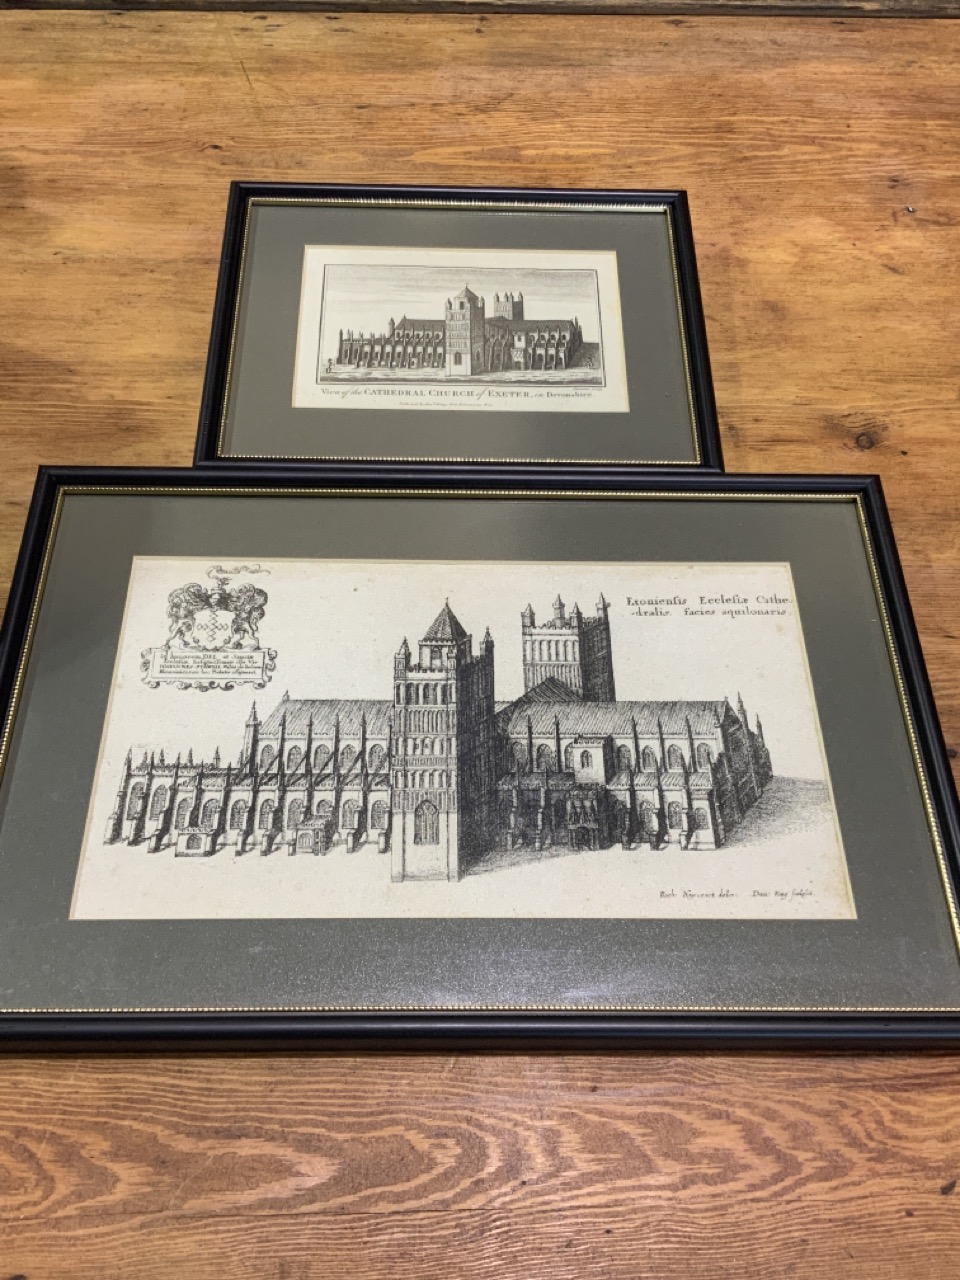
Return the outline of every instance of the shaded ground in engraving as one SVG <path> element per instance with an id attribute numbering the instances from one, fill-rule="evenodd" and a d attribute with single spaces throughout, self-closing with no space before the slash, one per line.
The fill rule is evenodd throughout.
<path id="1" fill-rule="evenodd" d="M 775 777 L 757 802 L 744 818 L 740 825 L 728 834 L 725 847 L 731 849 L 753 844 L 759 840 L 774 841 L 794 836 L 830 818 L 831 810 L 829 791 L 825 782 L 807 779 Z"/>
<path id="2" fill-rule="evenodd" d="M 775 777 L 738 827 L 728 834 L 725 845 L 719 850 L 692 850 L 684 852 L 673 848 L 668 851 L 673 858 L 722 858 L 728 850 L 756 844 L 761 841 L 767 846 L 830 821 L 831 812 L 827 784 L 815 780 Z M 537 850 L 520 848 L 508 851 L 490 851 L 468 870 L 467 874 L 473 876 L 532 864 L 584 858 L 585 852 L 565 848 Z M 639 852 L 648 857 L 655 858 L 661 855 L 644 845 Z"/>

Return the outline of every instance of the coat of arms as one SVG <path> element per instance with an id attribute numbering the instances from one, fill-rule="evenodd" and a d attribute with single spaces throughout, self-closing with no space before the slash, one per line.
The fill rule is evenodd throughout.
<path id="1" fill-rule="evenodd" d="M 275 668 L 276 650 L 261 648 L 258 629 L 268 603 L 268 592 L 250 582 L 231 584 L 233 575 L 262 573 L 261 567 L 244 565 L 229 569 L 217 564 L 207 571 L 213 586 L 193 582 L 173 590 L 168 597 L 169 634 L 164 644 L 141 651 L 142 678 L 151 689 L 168 683 L 182 689 L 229 689 L 248 683 L 263 689 Z"/>

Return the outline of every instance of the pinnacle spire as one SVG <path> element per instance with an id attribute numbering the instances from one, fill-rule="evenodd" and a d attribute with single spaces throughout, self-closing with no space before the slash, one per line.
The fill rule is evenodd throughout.
<path id="1" fill-rule="evenodd" d="M 459 643 L 467 638 L 467 633 L 452 611 L 447 600 L 442 609 L 423 637 L 423 643 Z"/>

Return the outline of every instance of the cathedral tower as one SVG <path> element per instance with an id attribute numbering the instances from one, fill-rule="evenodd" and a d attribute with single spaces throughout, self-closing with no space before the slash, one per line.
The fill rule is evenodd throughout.
<path id="1" fill-rule="evenodd" d="M 494 317 L 523 321 L 524 317 L 524 308 L 523 295 L 520 291 L 516 296 L 512 293 L 494 294 Z"/>
<path id="2" fill-rule="evenodd" d="M 471 860 L 490 846 L 496 788 L 494 738 L 494 646 L 488 630 L 478 655 L 473 656 L 472 640 L 446 603 L 419 643 L 418 661 L 414 661 L 406 639 L 394 657 L 394 758 L 391 877 L 395 881 L 410 879 L 459 879 Z"/>
<path id="3" fill-rule="evenodd" d="M 466 286 L 452 299 L 447 300 L 445 308 L 445 364 L 447 376 L 468 377 L 484 371 L 485 329 L 485 301 Z"/>
<path id="4" fill-rule="evenodd" d="M 524 688 L 528 691 L 550 678 L 560 681 L 586 701 L 611 702 L 616 700 L 609 621 L 609 606 L 601 593 L 594 618 L 585 618 L 575 603 L 569 615 L 559 594 L 554 602 L 552 618 L 538 625 L 532 605 L 528 605 L 521 615 L 523 652 Z"/>

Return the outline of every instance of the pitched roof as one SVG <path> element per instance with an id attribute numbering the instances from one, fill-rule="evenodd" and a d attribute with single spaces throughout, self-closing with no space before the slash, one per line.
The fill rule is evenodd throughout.
<path id="1" fill-rule="evenodd" d="M 578 693 L 556 677 L 550 676 L 526 692 L 519 698 L 509 705 L 513 707 L 538 702 L 581 702 L 581 697 Z"/>
<path id="2" fill-rule="evenodd" d="M 435 319 L 421 319 L 404 316 L 395 324 L 395 331 L 404 328 L 410 328 L 414 330 L 430 330 L 439 331 L 443 335 L 445 321 L 443 318 Z"/>
<path id="3" fill-rule="evenodd" d="M 445 602 L 443 607 L 430 627 L 423 637 L 423 642 L 455 643 L 467 639 L 467 633 L 449 607 L 449 603 Z"/>
<path id="4" fill-rule="evenodd" d="M 555 718 L 559 717 L 561 732 L 565 735 L 611 735 L 626 736 L 632 734 L 632 721 L 636 720 L 638 734 L 643 737 L 656 737 L 658 730 L 658 718 L 666 736 L 686 735 L 688 717 L 693 733 L 708 734 L 715 732 L 717 719 L 733 713 L 726 699 L 714 701 L 657 701 L 585 702 L 581 701 L 525 702 L 520 699 L 501 712 L 501 727 L 510 733 L 520 734 L 526 731 L 527 717 L 531 719 L 535 736 L 554 733 Z"/>
<path id="5" fill-rule="evenodd" d="M 468 285 L 465 285 L 463 290 L 453 296 L 458 299 L 463 298 L 468 299 L 478 300 L 478 296 L 470 289 Z"/>
<path id="6" fill-rule="evenodd" d="M 612 789 L 621 790 L 629 790 L 632 776 L 630 770 L 621 770 L 611 779 L 607 785 Z"/>
<path id="7" fill-rule="evenodd" d="M 692 789 L 705 789 L 709 790 L 712 786 L 712 780 L 709 773 L 699 772 L 689 772 L 685 778 L 683 771 L 673 770 L 664 772 L 661 779 L 664 789 L 672 789 L 683 788 L 688 782 Z"/>
<path id="8" fill-rule="evenodd" d="M 337 717 L 340 722 L 340 734 L 344 737 L 359 737 L 362 719 L 365 715 L 368 735 L 372 737 L 386 737 L 391 723 L 393 704 L 387 700 L 337 699 L 322 700 L 306 699 L 284 699 L 274 709 L 261 725 L 260 736 L 267 737 L 279 734 L 281 719 L 286 715 L 286 737 L 305 737 L 308 723 L 312 716 L 314 738 L 332 737 Z"/>
<path id="9" fill-rule="evenodd" d="M 555 329 L 573 331 L 574 323 L 572 319 L 515 319 L 508 317 L 493 315 L 487 315 L 485 319 L 485 327 L 502 329 L 513 333 Z"/>

